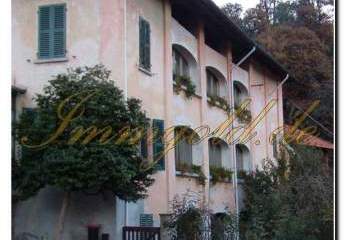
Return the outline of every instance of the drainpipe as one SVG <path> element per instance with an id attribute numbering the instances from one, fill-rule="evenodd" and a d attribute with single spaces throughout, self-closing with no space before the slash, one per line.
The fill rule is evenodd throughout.
<path id="1" fill-rule="evenodd" d="M 268 96 L 268 98 L 272 96 L 270 95 L 272 95 L 276 92 L 278 88 L 282 86 L 289 78 L 289 74 L 286 75 L 286 76 L 280 84 L 278 84 L 278 85 Z"/>
<path id="2" fill-rule="evenodd" d="M 123 40 L 124 58 L 124 78 L 125 82 L 124 91 L 125 98 L 129 97 L 128 96 L 128 87 L 127 70 L 127 4 L 126 0 L 122 0 L 124 1 L 124 20 L 123 18 L 124 24 L 124 28 L 123 35 L 124 33 Z"/>
<path id="3" fill-rule="evenodd" d="M 124 21 L 123 40 L 124 58 L 124 78 L 125 82 L 124 87 L 124 95 L 126 100 L 128 97 L 128 88 L 127 69 L 127 1 L 125 0 L 123 0 L 123 8 L 124 16 L 123 21 Z M 128 203 L 125 199 L 124 212 L 124 223 L 126 227 L 128 224 Z"/>
<path id="4" fill-rule="evenodd" d="M 256 48 L 256 46 L 254 46 L 243 58 L 235 65 L 238 67 L 248 58 L 255 52 Z"/>
<path id="5" fill-rule="evenodd" d="M 236 149 L 235 145 L 233 143 L 232 145 L 232 157 L 234 161 L 234 172 L 233 179 L 235 194 L 235 202 L 237 221 L 237 226 L 239 226 L 239 206 L 238 187 L 237 168 Z M 256 46 L 255 46 L 234 66 L 238 67 L 254 53 L 256 49 Z M 231 79 L 231 106 L 233 117 L 235 113 L 234 102 L 234 94 L 233 83 L 233 79 Z M 232 131 L 234 128 L 234 121 L 232 121 L 231 125 Z M 239 239 L 239 232 L 237 232 L 236 237 L 237 240 Z"/>
<path id="6" fill-rule="evenodd" d="M 236 153 L 236 148 L 234 143 L 231 144 L 232 148 L 232 158 L 234 162 L 234 166 L 233 183 L 234 188 L 235 192 L 235 203 L 237 222 L 237 228 L 239 225 L 239 213 L 238 194 L 237 173 L 237 164 Z M 233 81 L 231 78 L 231 87 L 230 85 L 231 93 L 231 102 L 232 116 L 236 115 L 235 114 L 234 105 L 234 96 Z M 234 121 L 232 121 L 231 124 L 231 130 L 235 129 L 234 128 Z M 240 239 L 239 238 L 239 231 L 237 231 L 236 236 L 236 240 Z"/>

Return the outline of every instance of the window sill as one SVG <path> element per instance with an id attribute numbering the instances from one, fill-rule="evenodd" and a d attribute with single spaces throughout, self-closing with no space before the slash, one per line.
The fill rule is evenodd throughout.
<path id="1" fill-rule="evenodd" d="M 37 64 L 52 63 L 63 62 L 67 62 L 68 60 L 68 58 L 66 57 L 62 57 L 64 58 L 56 58 L 42 59 L 38 59 L 34 60 L 34 63 Z"/>
<path id="2" fill-rule="evenodd" d="M 176 170 L 176 176 L 185 177 L 191 177 L 195 178 L 199 177 L 199 175 L 194 173 L 187 172 L 183 172 Z"/>
<path id="3" fill-rule="evenodd" d="M 216 182 L 212 182 L 212 176 L 209 177 L 211 183 L 215 185 L 215 184 L 220 183 L 232 183 L 232 180 L 231 179 L 227 179 L 219 180 Z"/>
<path id="4" fill-rule="evenodd" d="M 195 93 L 191 96 L 193 97 L 197 97 L 196 98 L 202 99 L 201 95 L 197 94 L 199 93 Z M 184 91 L 188 90 L 187 89 L 184 85 L 181 85 L 181 89 Z M 173 86 L 176 86 L 176 84 L 174 80 L 173 82 Z M 176 94 L 175 91 L 174 93 Z"/>
<path id="5" fill-rule="evenodd" d="M 209 105 L 210 103 L 210 105 L 218 108 L 226 112 L 229 112 L 227 110 L 222 107 L 218 101 L 217 100 L 215 104 L 213 104 L 210 97 L 207 97 L 207 101 Z"/>
<path id="6" fill-rule="evenodd" d="M 153 76 L 153 73 L 151 71 L 144 68 L 140 66 L 138 66 L 138 69 L 142 72 L 149 76 Z"/>

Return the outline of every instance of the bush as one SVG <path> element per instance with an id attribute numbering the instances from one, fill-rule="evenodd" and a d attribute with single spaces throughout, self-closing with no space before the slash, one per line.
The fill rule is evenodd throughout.
<path id="1" fill-rule="evenodd" d="M 333 220 L 332 216 L 333 204 L 333 193 L 332 176 L 322 170 L 322 163 L 320 150 L 313 148 L 294 145 L 294 153 L 289 155 L 289 160 L 282 158 L 278 160 L 278 164 L 274 164 L 272 161 L 266 160 L 262 171 L 257 170 L 252 174 L 245 174 L 244 179 L 243 187 L 245 194 L 245 205 L 243 210 L 240 215 L 240 231 L 243 239 L 254 239 L 281 240 L 304 239 L 317 240 L 332 239 L 333 235 Z"/>

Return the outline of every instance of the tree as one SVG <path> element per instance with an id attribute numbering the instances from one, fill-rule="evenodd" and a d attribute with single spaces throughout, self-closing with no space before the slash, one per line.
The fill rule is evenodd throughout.
<path id="1" fill-rule="evenodd" d="M 295 17 L 296 9 L 296 3 L 287 1 L 288 2 L 279 2 L 276 7 L 275 16 L 276 22 L 275 20 L 275 25 L 281 25 L 279 24 L 289 25 L 293 25 L 296 20 L 296 15 Z"/>
<path id="2" fill-rule="evenodd" d="M 241 5 L 237 3 L 233 4 L 234 3 L 227 3 L 222 7 L 222 11 L 236 24 L 240 27 L 242 27 L 242 23 L 241 16 L 243 9 Z"/>
<path id="3" fill-rule="evenodd" d="M 307 28 L 299 27 L 280 26 L 272 28 L 269 32 L 265 32 L 259 35 L 257 39 L 267 50 L 273 54 L 278 61 L 282 62 L 298 81 L 301 85 L 316 87 L 323 81 L 332 79 L 332 67 L 328 61 L 326 49 L 316 34 Z"/>
<path id="4" fill-rule="evenodd" d="M 329 48 L 320 39 L 315 32 L 305 27 L 293 27 L 281 25 L 279 26 L 271 27 L 270 31 L 264 32 L 258 35 L 257 40 L 260 43 L 280 62 L 289 70 L 295 80 L 291 81 L 284 85 L 284 97 L 292 99 L 296 102 L 301 103 L 302 107 L 308 107 L 314 100 L 320 100 L 320 107 L 313 112 L 313 116 L 320 121 L 330 129 L 333 129 L 333 115 L 332 111 L 333 107 L 333 69 L 332 60 L 329 56 Z"/>
<path id="5" fill-rule="evenodd" d="M 44 88 L 42 94 L 37 94 L 34 100 L 38 107 L 33 111 L 26 111 L 21 115 L 17 128 L 17 139 L 21 144 L 23 153 L 13 175 L 13 188 L 18 199 L 23 200 L 35 195 L 42 188 L 48 185 L 58 187 L 66 192 L 63 206 L 60 215 L 60 225 L 62 225 L 65 212 L 67 208 L 69 195 L 75 191 L 81 191 L 87 194 L 95 194 L 109 191 L 119 198 L 130 201 L 135 201 L 146 196 L 147 188 L 154 182 L 150 175 L 154 172 L 153 168 L 143 169 L 143 160 L 138 153 L 138 146 L 141 136 L 137 137 L 135 141 L 128 135 L 145 132 L 148 127 L 148 123 L 145 113 L 141 109 L 140 100 L 132 98 L 125 99 L 121 90 L 118 89 L 110 79 L 110 72 L 100 65 L 96 66 L 72 69 L 65 74 L 59 74 L 49 81 L 49 85 Z M 68 123 L 54 140 L 54 136 L 66 121 Z M 60 239 L 58 232 L 56 239 Z M 40 144 L 45 141 L 48 144 Z M 71 116 L 70 121 L 66 120 Z M 139 129 L 144 131 L 135 131 Z"/>
<path id="6" fill-rule="evenodd" d="M 250 37 L 254 38 L 259 34 L 262 32 L 266 31 L 270 24 L 266 14 L 261 8 L 251 8 L 246 11 L 244 15 L 243 22 L 243 28 L 248 34 Z"/>

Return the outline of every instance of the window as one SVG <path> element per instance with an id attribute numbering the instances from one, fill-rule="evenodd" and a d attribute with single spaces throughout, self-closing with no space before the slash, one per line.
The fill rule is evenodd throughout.
<path id="1" fill-rule="evenodd" d="M 175 157 L 177 169 L 182 165 L 187 165 L 191 166 L 192 164 L 192 144 L 185 128 L 176 128 L 175 131 L 175 139 L 176 143 L 175 150 Z"/>
<path id="2" fill-rule="evenodd" d="M 234 104 L 235 108 L 237 108 L 241 105 L 241 101 L 240 96 L 241 91 L 238 85 L 236 83 L 234 86 Z"/>
<path id="3" fill-rule="evenodd" d="M 211 139 L 210 141 L 209 139 L 209 156 L 210 166 L 216 167 L 220 167 L 222 166 L 221 161 L 222 157 L 222 153 L 221 144 Z"/>
<path id="4" fill-rule="evenodd" d="M 235 108 L 239 108 L 244 101 L 249 97 L 248 91 L 245 86 L 241 83 L 237 81 L 234 81 L 233 87 L 234 89 L 234 104 Z"/>
<path id="5" fill-rule="evenodd" d="M 140 226 L 143 227 L 152 227 L 153 225 L 153 214 L 140 214 Z"/>
<path id="6" fill-rule="evenodd" d="M 139 61 L 140 67 L 144 68 L 146 70 L 150 71 L 151 67 L 150 54 L 150 23 L 141 17 L 139 19 Z"/>
<path id="7" fill-rule="evenodd" d="M 236 147 L 236 158 L 237 170 L 240 171 L 250 171 L 251 169 L 250 157 L 250 153 L 248 149 L 245 145 L 239 144 L 237 144 Z"/>
<path id="8" fill-rule="evenodd" d="M 39 7 L 39 12 L 38 10 L 39 17 L 38 52 L 38 58 L 43 59 L 56 58 L 60 58 L 65 57 L 66 49 L 66 8 L 64 4 L 55 5 L 43 6 Z"/>
<path id="9" fill-rule="evenodd" d="M 173 77 L 175 81 L 176 76 L 184 76 L 188 77 L 190 76 L 189 71 L 188 63 L 186 59 L 175 49 L 173 47 Z"/>
<path id="10" fill-rule="evenodd" d="M 208 69 L 207 72 L 207 96 L 219 96 L 219 82 L 215 75 L 211 72 Z"/>

